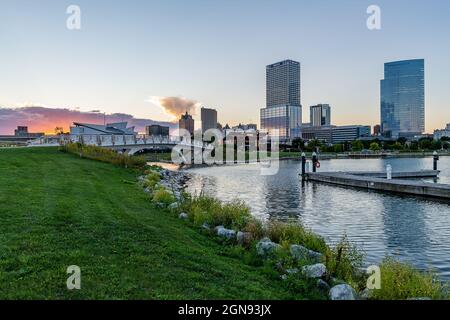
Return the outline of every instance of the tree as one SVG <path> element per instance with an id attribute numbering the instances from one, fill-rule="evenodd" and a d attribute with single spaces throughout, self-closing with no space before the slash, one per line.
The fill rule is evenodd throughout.
<path id="1" fill-rule="evenodd" d="M 342 153 L 344 150 L 344 146 L 341 144 L 338 144 L 334 145 L 334 152 L 337 153 Z"/>
<path id="2" fill-rule="evenodd" d="M 431 148 L 431 140 L 426 138 L 424 138 L 419 140 L 419 148 L 423 150 L 427 150 Z"/>
<path id="3" fill-rule="evenodd" d="M 54 130 L 54 131 L 56 135 L 60 135 L 64 134 L 64 129 L 61 127 L 56 127 Z"/>
<path id="4" fill-rule="evenodd" d="M 304 141 L 300 138 L 295 138 L 292 142 L 292 147 L 295 149 L 303 149 L 305 145 Z"/>
<path id="5" fill-rule="evenodd" d="M 373 141 L 370 145 L 369 149 L 372 151 L 376 152 L 380 150 L 380 147 L 378 143 L 374 142 Z"/>
<path id="6" fill-rule="evenodd" d="M 403 137 L 401 137 L 397 139 L 397 142 L 404 146 L 407 141 L 407 138 Z"/>
<path id="7" fill-rule="evenodd" d="M 450 143 L 446 141 L 444 141 L 443 144 L 443 149 L 448 150 L 450 146 Z"/>
<path id="8" fill-rule="evenodd" d="M 416 151 L 419 149 L 419 143 L 416 141 L 412 141 L 409 148 L 411 149 L 409 150 Z"/>
<path id="9" fill-rule="evenodd" d="M 396 142 L 392 145 L 392 149 L 395 150 L 402 150 L 403 148 L 402 144 L 400 142 Z"/>
<path id="10" fill-rule="evenodd" d="M 309 140 L 307 147 L 309 151 L 316 151 L 317 148 L 321 148 L 323 146 L 321 142 L 319 140 L 315 139 L 310 141 Z"/>
<path id="11" fill-rule="evenodd" d="M 434 150 L 438 150 L 442 149 L 442 142 L 439 140 L 433 140 L 433 142 L 431 144 L 431 149 Z"/>
<path id="12" fill-rule="evenodd" d="M 356 140 L 352 142 L 352 150 L 355 151 L 361 151 L 364 147 L 363 143 L 360 140 Z"/>

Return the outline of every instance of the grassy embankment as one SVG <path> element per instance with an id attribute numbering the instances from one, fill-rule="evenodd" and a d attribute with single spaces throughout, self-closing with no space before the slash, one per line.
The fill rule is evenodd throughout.
<path id="1" fill-rule="evenodd" d="M 288 287 L 262 268 L 246 265 L 231 248 L 226 247 L 167 212 L 156 208 L 136 182 L 138 172 L 109 164 L 83 159 L 73 155 L 62 153 L 55 148 L 0 149 L 0 299 L 249 299 L 317 298 L 317 293 L 308 291 L 299 296 L 298 291 Z M 82 276 L 82 290 L 69 292 L 66 287 L 66 268 L 71 265 L 80 265 Z"/>
<path id="2" fill-rule="evenodd" d="M 299 243 L 323 253 L 330 277 L 337 276 L 361 290 L 363 276 L 355 276 L 355 268 L 359 262 L 359 255 L 349 243 L 344 241 L 335 248 L 329 248 L 321 238 L 298 226 L 274 223 L 265 228 L 250 216 L 247 207 L 241 203 L 223 204 L 214 199 L 189 197 L 182 202 L 182 209 L 189 213 L 190 222 L 186 223 L 167 210 L 155 208 L 150 199 L 135 182 L 139 171 L 83 159 L 51 149 L 0 150 L 0 188 L 0 239 L 1 253 L 0 268 L 0 298 L 37 298 L 60 299 L 80 298 L 115 299 L 143 298 L 152 299 L 268 299 L 322 299 L 326 295 L 317 290 L 314 282 L 296 274 L 281 282 L 275 263 L 281 261 L 284 266 L 299 266 L 285 252 L 290 243 Z M 382 264 L 382 290 L 375 293 L 373 299 L 401 299 L 424 296 L 443 298 L 442 289 L 432 275 L 425 275 L 405 265 L 389 261 Z M 255 237 L 241 247 L 229 242 L 221 243 L 209 233 L 200 231 L 200 224 L 204 221 L 250 231 Z M 256 256 L 254 248 L 255 240 L 263 236 L 268 236 L 283 247 L 273 260 L 263 261 Z M 80 265 L 82 272 L 82 291 L 69 292 L 65 287 L 67 265 Z M 130 167 L 142 164 L 140 159 L 128 161 L 117 155 L 107 154 L 100 150 L 90 149 L 82 155 L 105 162 L 110 156 L 117 165 Z M 148 171 L 148 180 L 153 187 L 153 202 L 170 201 L 174 199 L 157 185 L 158 172 Z"/>

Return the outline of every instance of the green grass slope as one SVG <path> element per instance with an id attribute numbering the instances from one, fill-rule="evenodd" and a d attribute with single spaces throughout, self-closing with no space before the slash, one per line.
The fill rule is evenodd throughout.
<path id="1" fill-rule="evenodd" d="M 78 158 L 72 155 L 62 153 L 53 148 L 0 149 L 0 299 L 288 299 L 298 295 L 283 284 L 258 268 L 246 265 L 228 252 L 226 248 L 207 236 L 190 227 L 169 213 L 156 209 L 135 182 L 137 173 L 107 164 Z M 71 265 L 78 265 L 81 269 L 81 290 L 69 291 L 66 287 L 66 268 Z"/>

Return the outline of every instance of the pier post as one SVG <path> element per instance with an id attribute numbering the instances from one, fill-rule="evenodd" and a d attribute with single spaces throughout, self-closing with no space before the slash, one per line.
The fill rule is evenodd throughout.
<path id="1" fill-rule="evenodd" d="M 304 152 L 301 154 L 302 170 L 302 177 L 303 181 L 305 179 L 306 169 L 306 154 Z"/>
<path id="2" fill-rule="evenodd" d="M 318 161 L 317 154 L 316 152 L 313 152 L 312 156 L 313 172 L 315 173 L 317 170 L 317 166 L 316 166 Z"/>
<path id="3" fill-rule="evenodd" d="M 387 179 L 388 180 L 392 180 L 392 167 L 389 163 L 386 167 Z"/>
<path id="4" fill-rule="evenodd" d="M 433 170 L 436 171 L 438 170 L 438 166 L 439 156 L 437 152 L 435 151 L 434 150 L 433 157 Z"/>

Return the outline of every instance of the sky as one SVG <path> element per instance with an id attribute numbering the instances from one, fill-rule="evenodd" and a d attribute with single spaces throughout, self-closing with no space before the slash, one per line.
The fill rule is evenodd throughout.
<path id="1" fill-rule="evenodd" d="M 303 121 L 308 122 L 310 105 L 324 103 L 332 105 L 333 124 L 378 124 L 380 111 L 379 82 L 383 77 L 383 64 L 390 61 L 423 58 L 426 63 L 426 131 L 430 132 L 450 122 L 450 18 L 450 0 L 419 1 L 415 0 L 317 0 L 127 0 L 0 0 L 0 108 L 13 108 L 31 106 L 70 109 L 82 112 L 97 110 L 108 113 L 125 113 L 141 119 L 172 121 L 175 117 L 157 102 L 170 96 L 191 101 L 193 105 L 217 108 L 221 124 L 259 123 L 259 109 L 265 106 L 265 65 L 289 58 L 301 62 Z M 74 4 L 81 8 L 81 30 L 70 30 L 66 28 L 67 7 Z M 368 6 L 374 4 L 381 8 L 381 30 L 369 30 L 366 25 Z"/>

